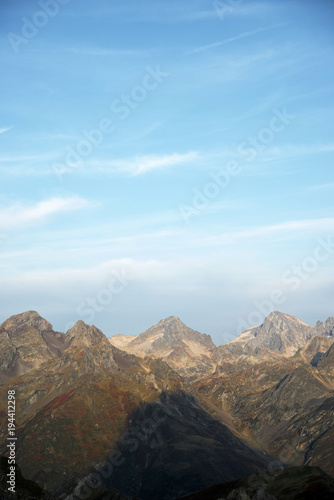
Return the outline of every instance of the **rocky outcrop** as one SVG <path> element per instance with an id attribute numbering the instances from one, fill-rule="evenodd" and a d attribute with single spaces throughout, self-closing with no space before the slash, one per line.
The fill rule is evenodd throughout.
<path id="1" fill-rule="evenodd" d="M 317 321 L 316 326 L 317 334 L 321 336 L 325 336 L 332 337 L 334 336 L 334 317 L 330 317 L 324 322 Z"/>
<path id="2" fill-rule="evenodd" d="M 300 360 L 317 363 L 321 357 L 321 353 L 324 353 L 334 339 L 331 335 L 334 319 L 330 318 L 324 323 L 318 322 L 316 326 L 306 324 L 296 317 L 275 311 L 271 313 L 260 326 L 255 326 L 244 332 L 233 340 L 226 344 L 220 346 L 213 352 L 212 359 L 216 362 L 217 366 L 221 366 L 227 363 L 238 363 L 243 362 L 247 367 L 266 361 L 273 361 L 292 356 L 299 352 Z M 321 338 L 318 342 L 312 342 L 314 337 Z M 312 358 L 309 355 L 313 352 Z M 318 351 L 314 350 L 319 347 Z"/>
<path id="3" fill-rule="evenodd" d="M 189 328 L 178 318 L 174 316 L 170 316 L 141 334 L 136 336 L 128 343 L 118 335 L 109 339 L 112 344 L 118 346 L 123 345 L 122 349 L 140 356 L 149 356 L 161 359 L 165 361 L 176 371 L 182 376 L 189 380 L 192 380 L 213 372 L 215 368 L 215 364 L 212 360 L 212 352 L 216 347 L 209 335 L 202 334 Z"/>
<path id="4" fill-rule="evenodd" d="M 334 337 L 322 336 L 317 335 L 313 337 L 312 336 L 311 340 L 298 350 L 294 356 L 295 362 L 305 362 L 313 366 L 317 366 L 317 365 L 334 342 Z"/>
<path id="5" fill-rule="evenodd" d="M 334 343 L 333 343 L 326 353 L 322 356 L 321 360 L 317 363 L 317 367 L 320 373 L 325 377 L 329 379 L 334 379 Z M 334 385 L 333 388 L 334 390 Z"/>
<path id="6" fill-rule="evenodd" d="M 100 330 L 94 326 L 90 326 L 79 320 L 71 329 L 67 331 L 66 335 L 66 339 L 69 345 L 77 347 L 91 347 L 96 345 L 104 341 L 107 341 L 107 339 L 101 330 Z"/>
<path id="7" fill-rule="evenodd" d="M 44 490 L 34 482 L 24 478 L 18 465 L 15 463 L 15 493 L 10 492 L 8 489 L 8 475 L 10 471 L 7 458 L 1 455 L 0 460 L 0 496 L 1 500 L 57 500 L 51 494 Z"/>
<path id="8" fill-rule="evenodd" d="M 269 351 L 286 356 L 291 356 L 300 348 L 304 346 L 317 332 L 316 327 L 305 324 L 297 318 L 293 316 L 281 313 L 276 311 L 271 313 L 264 321 L 261 326 L 254 327 L 248 331 L 248 339 L 244 333 L 228 344 L 231 345 L 238 343 L 244 338 L 243 347 L 254 352 L 258 347 L 266 347 Z"/>
<path id="9" fill-rule="evenodd" d="M 60 357 L 66 343 L 64 335 L 53 331 L 51 324 L 44 319 L 36 311 L 30 311 L 13 316 L 0 325 L 0 383 L 6 380 L 10 377 L 23 374 L 39 367 L 47 361 Z"/>
<path id="10" fill-rule="evenodd" d="M 228 483 L 216 484 L 202 491 L 183 497 L 179 500 L 266 500 L 332 500 L 334 497 L 334 479 L 326 474 L 319 467 L 294 467 L 286 469 L 281 468 L 265 471 L 234 481 Z"/>

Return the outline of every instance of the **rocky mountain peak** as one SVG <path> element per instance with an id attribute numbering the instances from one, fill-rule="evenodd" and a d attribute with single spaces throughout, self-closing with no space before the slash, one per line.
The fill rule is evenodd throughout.
<path id="1" fill-rule="evenodd" d="M 13 316 L 0 325 L 0 339 L 2 347 L 0 354 L 0 381 L 7 377 L 25 373 L 39 366 L 49 359 L 59 355 L 59 350 L 62 346 L 62 340 L 61 335 L 54 332 L 50 323 L 43 318 L 35 311 L 29 311 Z"/>
<path id="2" fill-rule="evenodd" d="M 308 325 L 296 317 L 291 315 L 282 313 L 278 311 L 274 311 L 267 316 L 261 326 L 256 326 L 245 332 L 228 344 L 237 348 L 243 347 L 244 353 L 257 353 L 259 348 L 263 347 L 284 356 L 292 356 L 312 338 L 317 332 L 316 327 Z"/>
<path id="3" fill-rule="evenodd" d="M 211 359 L 211 353 L 216 347 L 209 335 L 203 334 L 188 327 L 176 316 L 169 316 L 142 333 L 130 339 L 126 339 L 126 336 L 115 336 L 108 340 L 111 344 L 121 349 L 140 357 L 151 356 L 165 360 L 171 368 L 181 375 L 189 379 L 207 373 L 213 373 L 215 366 Z"/>
<path id="4" fill-rule="evenodd" d="M 304 323 L 298 318 L 294 316 L 277 311 L 274 311 L 269 314 L 267 318 L 266 317 L 262 326 L 266 326 L 270 324 L 270 323 L 279 328 L 284 328 L 284 325 L 294 324 L 295 325 L 302 325 L 309 326 Z"/>
<path id="5" fill-rule="evenodd" d="M 254 344 L 258 345 L 262 345 L 270 349 L 270 350 L 279 352 L 284 355 L 289 356 L 293 355 L 301 347 L 317 333 L 315 327 L 308 325 L 296 317 L 276 311 L 270 314 L 265 320 L 263 324 L 254 333 L 256 337 Z"/>
<path id="6" fill-rule="evenodd" d="M 160 320 L 156 327 L 163 329 L 166 333 L 174 333 L 182 331 L 182 329 L 187 328 L 186 326 L 178 317 L 174 316 L 170 316 L 166 318 L 161 320 Z"/>
<path id="7" fill-rule="evenodd" d="M 330 317 L 324 322 L 318 321 L 316 324 L 316 328 L 319 335 L 325 336 L 332 337 L 334 336 L 334 317 Z"/>
<path id="8" fill-rule="evenodd" d="M 167 318 L 160 320 L 159 324 L 165 324 L 176 323 L 184 325 L 184 324 L 180 319 L 179 317 L 175 316 L 168 316 Z"/>
<path id="9" fill-rule="evenodd" d="M 5 331 L 17 330 L 28 327 L 32 327 L 39 331 L 39 332 L 52 331 L 53 328 L 51 324 L 39 315 L 39 313 L 35 311 L 27 311 L 17 315 L 12 316 L 0 325 L 0 330 L 7 330 Z"/>
<path id="10" fill-rule="evenodd" d="M 71 329 L 67 331 L 66 336 L 66 340 L 70 342 L 74 346 L 85 346 L 89 347 L 97 344 L 104 340 L 107 340 L 105 336 L 102 331 L 97 328 L 93 325 L 91 326 L 86 324 L 80 319 Z"/>
<path id="11" fill-rule="evenodd" d="M 169 316 L 136 337 L 129 345 L 134 346 L 149 342 L 147 347 L 152 348 L 172 348 L 179 344 L 182 341 L 189 341 L 198 343 L 210 349 L 216 348 L 210 336 L 210 335 L 203 334 L 188 327 L 176 316 Z"/>

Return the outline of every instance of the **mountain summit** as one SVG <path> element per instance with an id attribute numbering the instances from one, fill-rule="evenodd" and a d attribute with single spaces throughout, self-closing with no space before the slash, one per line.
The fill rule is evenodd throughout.
<path id="1" fill-rule="evenodd" d="M 53 331 L 51 324 L 43 318 L 35 311 L 28 311 L 26 312 L 12 316 L 0 325 L 0 342 L 2 348 L 0 352 L 0 383 L 10 376 L 20 375 L 40 366 L 44 362 L 59 355 L 59 351 L 62 345 L 62 334 Z"/>
<path id="2" fill-rule="evenodd" d="M 214 367 L 211 358 L 211 353 L 216 347 L 212 340 L 210 335 L 203 334 L 188 327 L 177 317 L 173 316 L 169 316 L 139 335 L 135 336 L 130 342 L 126 343 L 125 336 L 118 335 L 110 338 L 109 341 L 115 346 L 142 357 L 149 355 L 153 357 L 159 358 L 165 361 L 180 374 L 188 379 L 208 373 L 211 373 Z"/>
<path id="3" fill-rule="evenodd" d="M 160 321 L 157 325 L 153 326 L 135 338 L 129 345 L 142 353 L 150 352 L 151 353 L 162 353 L 165 355 L 169 352 L 181 342 L 196 343 L 207 349 L 214 349 L 215 347 L 210 335 L 202 334 L 197 331 L 191 329 L 184 324 L 178 317 L 171 316 Z"/>
<path id="4" fill-rule="evenodd" d="M 330 328 L 332 325 L 331 317 L 324 323 L 318 322 L 316 326 L 306 324 L 298 318 L 294 316 L 276 311 L 269 314 L 261 326 L 255 326 L 244 332 L 226 345 L 220 346 L 221 349 L 227 349 L 231 351 L 239 352 L 241 347 L 244 355 L 251 356 L 267 357 L 273 355 L 278 355 L 287 357 L 292 356 L 309 341 L 316 335 L 326 336 L 330 334 Z"/>
<path id="5" fill-rule="evenodd" d="M 0 325 L 0 330 L 5 330 L 8 332 L 13 331 L 16 335 L 21 331 L 19 330 L 25 331 L 27 327 L 31 327 L 40 332 L 51 331 L 54 329 L 50 323 L 40 316 L 38 312 L 34 311 L 26 311 L 26 312 L 12 316 Z"/>
<path id="6" fill-rule="evenodd" d="M 107 340 L 104 334 L 99 329 L 94 326 L 90 326 L 86 324 L 80 319 L 71 329 L 67 331 L 66 336 L 67 341 L 73 346 L 84 347 L 84 346 L 89 347 L 98 344 L 104 340 Z"/>
<path id="7" fill-rule="evenodd" d="M 308 325 L 296 317 L 275 311 L 273 312 L 266 318 L 261 326 L 253 329 L 254 337 L 253 345 L 257 346 L 261 345 L 286 356 L 291 356 L 293 354 L 316 334 L 316 327 Z"/>

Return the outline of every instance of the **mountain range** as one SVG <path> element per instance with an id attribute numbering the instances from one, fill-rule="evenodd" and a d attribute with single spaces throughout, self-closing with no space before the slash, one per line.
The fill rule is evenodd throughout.
<path id="1" fill-rule="evenodd" d="M 217 494 L 232 498 L 254 498 L 304 498 L 310 488 L 323 498 L 332 493 L 334 470 L 333 450 L 334 438 L 334 317 L 311 326 L 292 316 L 278 312 L 271 313 L 261 325 L 251 328 L 232 341 L 217 347 L 209 336 L 190 329 L 178 317 L 170 316 L 144 332 L 134 336 L 116 335 L 108 339 L 99 329 L 79 321 L 67 333 L 55 332 L 51 324 L 33 310 L 11 317 L 0 325 L 0 453 L 6 456 L 7 420 L 7 390 L 16 390 L 17 457 L 22 481 L 34 481 L 36 498 L 90 498 L 170 500 L 191 494 L 195 498 L 218 498 L 203 490 L 214 483 L 223 485 Z M 283 497 L 284 484 L 292 480 L 289 470 L 300 486 L 295 497 Z M 274 484 L 269 487 L 266 473 L 278 470 Z"/>

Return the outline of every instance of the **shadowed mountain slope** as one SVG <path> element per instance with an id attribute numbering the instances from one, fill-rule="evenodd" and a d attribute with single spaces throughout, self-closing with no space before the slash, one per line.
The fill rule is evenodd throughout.
<path id="1" fill-rule="evenodd" d="M 16 390 L 17 432 L 17 458 L 25 477 L 35 481 L 39 486 L 54 492 L 58 500 L 64 492 L 78 487 L 77 480 L 86 480 L 87 474 L 101 468 L 103 479 L 100 490 L 94 489 L 94 500 L 109 495 L 126 495 L 144 500 L 170 500 L 206 487 L 215 482 L 228 481 L 278 464 L 319 466 L 333 475 L 334 411 L 334 346 L 332 332 L 333 318 L 311 327 L 294 317 L 273 312 L 261 326 L 252 328 L 228 344 L 216 348 L 210 337 L 188 328 L 176 317 L 169 317 L 143 333 L 126 340 L 118 335 L 110 341 L 98 328 L 79 321 L 65 334 L 53 331 L 52 326 L 33 311 L 11 317 L 0 326 L 0 426 L 0 453 L 6 453 L 7 421 L 7 389 Z M 125 460 L 114 468 L 112 475 L 106 473 L 102 463 L 117 452 Z"/>
<path id="2" fill-rule="evenodd" d="M 202 491 L 185 496 L 181 500 L 280 500 L 332 500 L 334 497 L 334 479 L 327 475 L 319 467 L 293 467 L 288 469 L 275 469 L 258 473 L 238 480 L 226 483 L 213 485 Z"/>
<path id="3" fill-rule="evenodd" d="M 161 393 L 159 398 L 152 403 L 146 403 L 135 410 L 130 416 L 128 426 L 109 456 L 118 457 L 118 464 L 112 468 L 102 464 L 96 470 L 100 471 L 103 484 L 107 487 L 112 486 L 129 495 L 138 497 L 144 500 L 170 500 L 217 481 L 229 480 L 244 475 L 246 471 L 251 472 L 264 470 L 273 459 L 259 450 L 252 449 L 230 432 L 228 428 L 212 417 L 201 407 L 196 399 L 183 391 L 171 393 Z M 90 476 L 81 479 L 82 491 L 86 491 Z"/>

